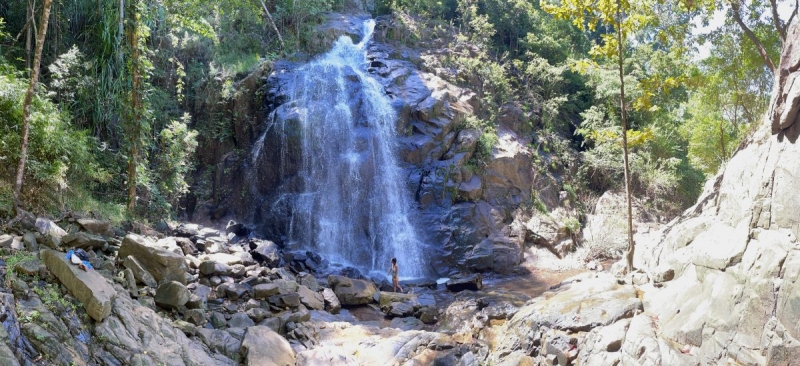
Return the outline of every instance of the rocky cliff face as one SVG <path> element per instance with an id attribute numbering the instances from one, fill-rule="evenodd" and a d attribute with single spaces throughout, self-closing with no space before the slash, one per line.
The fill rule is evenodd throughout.
<path id="1" fill-rule="evenodd" d="M 800 150 L 797 140 L 797 107 L 800 102 L 799 85 L 793 81 L 799 77 L 800 53 L 800 23 L 794 22 L 783 53 L 768 118 L 772 124 L 763 124 L 736 154 L 714 180 L 710 181 L 699 201 L 668 228 L 663 239 L 653 250 L 652 254 L 643 254 L 641 264 L 655 272 L 671 269 L 675 271 L 675 279 L 665 283 L 663 288 L 646 290 L 644 298 L 646 312 L 658 318 L 659 336 L 680 345 L 687 345 L 699 363 L 711 363 L 729 359 L 742 364 L 793 364 L 800 355 L 800 295 L 796 283 L 800 275 L 800 254 L 797 239 L 800 232 L 800 200 L 795 193 L 800 171 L 800 162 L 796 157 Z"/>

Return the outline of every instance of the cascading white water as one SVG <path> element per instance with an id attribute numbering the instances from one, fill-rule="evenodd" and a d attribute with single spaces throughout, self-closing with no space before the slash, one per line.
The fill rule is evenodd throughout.
<path id="1" fill-rule="evenodd" d="M 333 262 L 347 264 L 369 271 L 387 271 L 391 257 L 397 257 L 402 277 L 421 277 L 426 273 L 423 246 L 409 218 L 411 199 L 403 172 L 399 167 L 395 156 L 396 132 L 396 114 L 380 84 L 367 73 L 366 47 L 371 38 L 375 23 L 373 19 L 364 23 L 364 37 L 355 45 L 349 37 L 343 36 L 338 39 L 330 52 L 296 70 L 289 95 L 302 131 L 300 139 L 302 161 L 299 175 L 302 181 L 302 193 L 294 194 L 289 232 L 290 242 L 303 246 L 309 245 Z"/>

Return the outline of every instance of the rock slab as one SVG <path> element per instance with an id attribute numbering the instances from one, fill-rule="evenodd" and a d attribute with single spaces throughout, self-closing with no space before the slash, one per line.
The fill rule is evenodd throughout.
<path id="1" fill-rule="evenodd" d="M 65 258 L 65 254 L 52 250 L 43 250 L 40 255 L 46 266 L 69 290 L 83 305 L 89 315 L 98 322 L 103 320 L 111 314 L 111 304 L 117 293 L 104 277 L 95 271 L 84 271 L 73 265 Z"/>
<path id="2" fill-rule="evenodd" d="M 182 284 L 186 284 L 186 275 L 187 267 L 184 260 L 184 256 L 160 248 L 151 240 L 135 234 L 129 234 L 123 240 L 118 253 L 118 258 L 123 259 L 131 255 L 135 256 L 146 270 L 153 275 L 156 281 L 160 282 L 164 279 L 171 281 L 176 281 Z"/>

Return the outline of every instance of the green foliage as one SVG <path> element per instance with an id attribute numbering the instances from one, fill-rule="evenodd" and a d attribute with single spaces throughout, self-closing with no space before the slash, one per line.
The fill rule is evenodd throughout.
<path id="1" fill-rule="evenodd" d="M 53 283 L 48 283 L 43 286 L 36 286 L 32 289 L 40 298 L 44 305 L 50 310 L 54 312 L 58 312 L 61 310 L 74 310 L 75 305 L 73 304 L 64 297 L 58 285 Z"/>
<path id="2" fill-rule="evenodd" d="M 172 121 L 160 134 L 161 151 L 158 155 L 158 170 L 154 172 L 158 180 L 152 183 L 157 187 L 157 191 L 168 205 L 164 208 L 166 212 L 177 203 L 178 199 L 188 192 L 189 186 L 185 179 L 194 167 L 191 158 L 197 146 L 197 132 L 189 129 L 190 117 L 187 112 L 180 120 Z"/>
<path id="3" fill-rule="evenodd" d="M 55 208 L 59 199 L 73 184 L 107 179 L 109 173 L 98 165 L 92 151 L 98 147 L 95 140 L 89 137 L 85 131 L 76 130 L 69 125 L 67 115 L 48 99 L 38 94 L 34 99 L 31 108 L 31 127 L 29 139 L 28 161 L 25 176 L 23 198 L 30 206 L 46 210 Z M 19 157 L 20 138 L 19 129 L 22 124 L 22 101 L 28 85 L 17 73 L 5 66 L 0 66 L 0 162 L 0 173 L 2 177 L 12 177 Z"/>
<path id="4" fill-rule="evenodd" d="M 35 256 L 29 252 L 21 251 L 17 251 L 13 254 L 5 258 L 6 268 L 8 268 L 5 275 L 5 283 L 6 287 L 10 287 L 11 284 L 14 279 L 17 278 L 17 274 L 14 269 L 17 264 L 26 261 L 35 259 Z"/>

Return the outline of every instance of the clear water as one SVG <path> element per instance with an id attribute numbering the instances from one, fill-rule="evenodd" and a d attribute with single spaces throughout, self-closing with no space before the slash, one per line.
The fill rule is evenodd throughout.
<path id="1" fill-rule="evenodd" d="M 391 257 L 397 257 L 401 277 L 422 277 L 426 274 L 423 245 L 409 217 L 411 202 L 407 179 L 396 158 L 396 114 L 381 85 L 367 73 L 366 47 L 371 37 L 376 22 L 369 20 L 364 23 L 364 38 L 356 44 L 347 36 L 340 37 L 330 51 L 296 71 L 290 102 L 296 109 L 301 129 L 302 166 L 299 174 L 302 181 L 302 193 L 292 195 L 289 242 L 301 247 L 311 247 L 331 261 L 355 266 L 365 273 L 372 271 L 388 272 Z M 254 161 L 261 148 L 260 144 L 255 144 Z M 275 128 L 288 128 L 284 123 L 274 123 Z M 286 141 L 282 141 L 280 149 L 285 152 Z"/>

